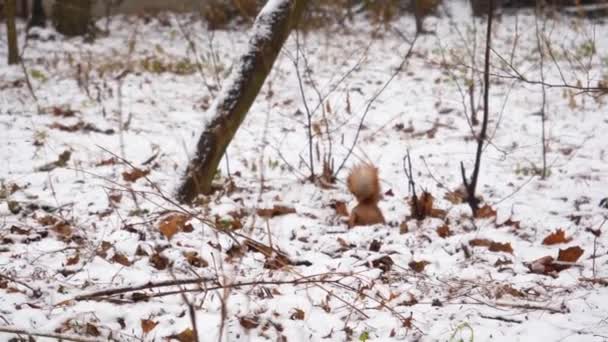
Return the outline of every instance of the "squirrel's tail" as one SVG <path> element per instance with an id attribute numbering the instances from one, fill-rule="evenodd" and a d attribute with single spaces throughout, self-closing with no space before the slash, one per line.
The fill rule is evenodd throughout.
<path id="1" fill-rule="evenodd" d="M 359 202 L 368 202 L 377 203 L 380 199 L 380 187 L 378 175 L 378 168 L 371 164 L 365 163 L 353 167 L 347 179 L 347 185 L 350 192 L 356 197 Z"/>

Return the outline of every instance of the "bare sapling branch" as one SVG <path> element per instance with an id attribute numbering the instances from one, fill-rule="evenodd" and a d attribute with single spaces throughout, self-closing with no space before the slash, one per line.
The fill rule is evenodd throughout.
<path id="1" fill-rule="evenodd" d="M 481 164 L 481 158 L 483 150 L 483 146 L 486 139 L 489 116 L 489 96 L 490 82 L 489 78 L 490 74 L 490 62 L 491 40 L 492 24 L 493 18 L 494 4 L 494 0 L 488 0 L 488 12 L 486 36 L 486 44 L 484 68 L 484 99 L 483 118 L 481 130 L 479 134 L 476 138 L 477 142 L 477 148 L 474 169 L 471 176 L 470 181 L 467 181 L 464 165 L 461 162 L 461 169 L 464 185 L 467 192 L 467 201 L 472 210 L 473 216 L 476 216 L 479 206 L 479 201 L 475 195 Z"/>

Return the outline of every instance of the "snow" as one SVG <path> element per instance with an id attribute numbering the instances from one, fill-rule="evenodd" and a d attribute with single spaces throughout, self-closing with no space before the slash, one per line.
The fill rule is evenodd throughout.
<path id="1" fill-rule="evenodd" d="M 130 293 L 108 300 L 74 301 L 73 297 L 101 290 L 175 279 L 217 277 L 221 283 L 289 281 L 320 274 L 326 280 L 337 279 L 354 290 L 330 282 L 314 285 L 264 284 L 232 288 L 228 291 L 190 292 L 185 296 L 194 306 L 201 341 L 277 340 L 282 335 L 289 341 L 355 341 L 367 333 L 369 340 L 440 341 L 459 340 L 492 341 L 605 341 L 608 335 L 608 289 L 579 279 L 608 277 L 605 233 L 596 238 L 587 229 L 602 229 L 608 210 L 597 205 L 607 195 L 608 166 L 604 133 L 607 129 L 605 97 L 573 96 L 565 89 L 547 88 L 547 127 L 549 176 L 544 181 L 530 172 L 541 164 L 540 116 L 541 87 L 494 76 L 490 97 L 492 143 L 484 151 L 478 192 L 497 212 L 497 218 L 471 220 L 467 204 L 451 204 L 443 195 L 461 185 L 460 161 L 471 173 L 476 146 L 463 113 L 463 100 L 453 76 L 465 90 L 469 70 L 452 66 L 451 74 L 440 66 L 445 63 L 469 63 L 469 41 L 477 31 L 477 68 L 482 69 L 485 21 L 473 21 L 455 1 L 453 22 L 430 18 L 424 23 L 438 34 L 420 36 L 408 64 L 372 105 L 348 166 L 367 160 L 379 166 L 385 197 L 380 203 L 388 225 L 348 229 L 329 204 L 344 200 L 351 210 L 356 203 L 344 185 L 347 169 L 342 171 L 334 188 L 327 189 L 302 181 L 308 170 L 301 160 L 308 160 L 304 109 L 292 60 L 297 45 L 293 36 L 288 40 L 262 90 L 227 151 L 234 191 L 219 191 L 205 203 L 187 210 L 213 222 L 241 217 L 240 234 L 280 249 L 293 260 L 312 263 L 273 270 L 264 268 L 265 255 L 252 251 L 229 258 L 232 239 L 211 229 L 204 221 L 192 219 L 192 232 L 180 231 L 169 240 L 159 232 L 159 220 L 176 207 L 143 178 L 130 184 L 121 174 L 133 170 L 122 162 L 100 164 L 117 154 L 137 167 L 150 170 L 149 179 L 169 196 L 175 190 L 204 122 L 214 113 L 209 108 L 219 95 L 209 93 L 197 72 L 183 75 L 145 70 L 140 62 L 147 58 L 167 65 L 174 59 L 196 60 L 177 27 L 133 17 L 112 17 L 109 36 L 87 43 L 78 38 L 28 42 L 25 62 L 38 102 L 30 95 L 20 66 L 0 65 L 0 179 L 5 189 L 15 184 L 20 188 L 0 204 L 0 285 L 0 325 L 33 331 L 87 336 L 87 324 L 95 326 L 102 335 L 90 339 L 128 341 L 161 340 L 191 327 L 187 307 L 181 295 L 167 295 L 133 303 Z M 332 154 L 337 165 L 347 153 L 368 100 L 377 92 L 399 64 L 410 46 L 395 32 L 359 17 L 347 27 L 326 28 L 299 36 L 310 73 L 300 64 L 307 100 L 313 109 L 319 101 L 313 85 L 324 95 L 361 59 L 361 64 L 328 96 L 322 108 L 332 132 Z M 606 74 L 608 41 L 602 34 L 607 24 L 559 16 L 547 22 L 548 34 L 567 82 L 596 85 Z M 513 64 L 530 79 L 539 79 L 534 17 L 527 11 L 497 19 L 493 40 L 496 52 L 509 57 L 518 34 Z M 183 15 L 176 18 L 192 29 L 207 80 L 213 80 L 211 54 L 216 54 L 225 88 L 239 67 L 232 64 L 247 47 L 251 34 L 240 29 L 215 32 L 213 50 L 203 24 Z M 441 239 L 435 230 L 446 222 L 438 217 L 408 222 L 409 232 L 400 235 L 399 226 L 409 214 L 407 180 L 402 168 L 402 157 L 410 149 L 418 193 L 425 189 L 435 197 L 435 207 L 446 210 L 452 235 Z M 556 277 L 530 273 L 525 263 L 574 245 L 585 249 L 576 266 L 559 272 Z M 469 246 L 470 258 L 465 257 L 462 246 L 475 237 L 511 243 L 513 254 Z M 76 239 L 68 239 L 40 222 L 47 215 L 69 221 Z M 264 220 L 255 210 L 276 205 L 292 206 L 297 212 Z M 52 129 L 54 122 L 69 126 L 81 121 L 114 134 Z M 34 169 L 55 160 L 65 149 L 73 153 L 67 165 L 44 173 Z M 561 227 L 572 242 L 548 246 L 542 244 L 544 237 Z M 412 38 L 413 19 L 405 16 L 392 25 Z M 370 265 L 374 260 L 387 255 L 395 262 L 388 273 Z M 149 261 L 155 250 L 169 259 L 169 267 L 158 270 Z M 547 82 L 562 82 L 556 66 L 546 59 Z M 196 252 L 209 266 L 199 268 L 189 263 L 183 252 Z M 326 136 L 314 138 L 321 157 L 330 152 Z M 410 261 L 429 261 L 421 274 L 409 268 Z M 239 320 L 244 317 L 257 319 L 259 326 L 247 330 Z M 503 75 L 510 70 L 495 57 L 492 70 Z M 584 45 L 595 36 L 595 55 L 584 55 Z M 122 79 L 120 102 L 116 76 L 129 67 L 133 70 Z M 159 323 L 146 334 L 141 328 L 144 318 Z M 21 213 L 10 213 L 8 201 L 19 201 Z M 312 119 L 325 132 L 322 109 Z M 76 112 L 71 118 L 53 114 L 69 108 Z M 368 250 L 373 239 L 383 243 L 378 252 Z M 115 255 L 124 255 L 131 265 L 119 264 Z M 501 224 L 509 219 L 519 222 L 520 228 Z M 284 2 L 271 0 L 263 12 Z M 221 174 L 227 177 L 226 160 L 221 161 Z M 221 333 L 222 302 L 227 310 Z M 149 293 L 179 290 L 170 286 Z M 512 263 L 495 267 L 497 261 L 507 259 Z M 0 49 L 0 60 L 6 61 L 6 49 Z M 25 23 L 19 22 L 20 43 Z M 411 316 L 411 328 L 402 324 Z M 31 76 L 34 69 L 45 77 Z M 119 202 L 110 198 L 121 193 Z"/>

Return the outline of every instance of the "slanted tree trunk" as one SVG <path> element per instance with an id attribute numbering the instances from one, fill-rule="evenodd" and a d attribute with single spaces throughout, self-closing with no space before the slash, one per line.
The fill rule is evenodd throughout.
<path id="1" fill-rule="evenodd" d="M 261 88 L 291 30 L 295 26 L 309 0 L 268 0 L 256 19 L 252 29 L 252 35 L 247 49 L 233 68 L 230 76 L 224 83 L 221 91 L 207 113 L 212 118 L 206 123 L 197 145 L 195 154 L 188 166 L 182 183 L 178 190 L 177 199 L 183 203 L 190 203 L 200 194 L 210 194 L 213 177 L 226 149 L 249 110 Z"/>
<path id="2" fill-rule="evenodd" d="M 46 15 L 42 4 L 42 0 L 33 0 L 32 11 L 32 15 L 28 24 L 29 27 L 45 27 L 46 25 Z"/>
<path id="3" fill-rule="evenodd" d="M 8 64 L 17 64 L 19 61 L 19 56 L 17 40 L 17 35 L 15 21 L 16 4 L 16 0 L 6 0 L 4 3 L 4 11 L 7 28 L 8 54 Z"/>
<path id="4" fill-rule="evenodd" d="M 91 12 L 92 0 L 58 0 L 54 3 L 52 16 L 53 20 L 53 25 L 58 32 L 67 36 L 74 36 L 83 35 L 87 33 L 90 27 L 91 21 Z"/>

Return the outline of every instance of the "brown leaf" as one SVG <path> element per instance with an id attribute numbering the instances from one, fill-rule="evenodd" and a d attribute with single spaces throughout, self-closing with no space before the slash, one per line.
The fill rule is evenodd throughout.
<path id="1" fill-rule="evenodd" d="M 37 219 L 38 223 L 45 226 L 49 226 L 53 225 L 59 221 L 60 220 L 50 215 L 46 215 Z"/>
<path id="2" fill-rule="evenodd" d="M 253 317 L 241 317 L 239 320 L 240 325 L 246 330 L 254 329 L 254 328 L 258 327 L 260 323 L 258 319 L 259 318 L 255 316 Z"/>
<path id="3" fill-rule="evenodd" d="M 186 259 L 190 265 L 195 266 L 193 267 L 203 268 L 208 266 L 208 262 L 200 257 L 197 252 L 193 251 L 189 251 L 191 252 L 184 252 L 183 254 Z"/>
<path id="4" fill-rule="evenodd" d="M 545 237 L 542 243 L 545 245 L 550 245 L 562 243 L 566 243 L 570 242 L 573 238 L 566 238 L 565 233 L 565 231 L 561 229 L 557 229 L 556 231 L 552 233 Z"/>
<path id="5" fill-rule="evenodd" d="M 554 264 L 554 258 L 550 256 L 544 256 L 533 261 L 529 263 L 525 263 L 532 273 L 544 274 L 548 274 L 552 273 L 556 271 Z"/>
<path id="6" fill-rule="evenodd" d="M 132 168 L 132 169 L 128 171 L 124 171 L 122 174 L 123 179 L 128 182 L 134 182 L 143 177 L 149 174 L 150 172 L 148 169 L 144 170 L 137 168 Z"/>
<path id="7" fill-rule="evenodd" d="M 463 203 L 465 199 L 468 196 L 463 191 L 459 190 L 454 190 L 456 191 L 452 191 L 445 193 L 444 198 L 445 199 L 451 203 L 455 205 Z"/>
<path id="8" fill-rule="evenodd" d="M 127 257 L 123 254 L 119 252 L 115 252 L 111 260 L 124 266 L 130 266 L 131 264 L 131 263 Z"/>
<path id="9" fill-rule="evenodd" d="M 293 208 L 281 205 L 274 205 L 274 207 L 269 209 L 258 209 L 257 212 L 258 216 L 266 218 L 270 218 L 278 216 L 283 215 L 294 213 L 297 211 Z"/>
<path id="10" fill-rule="evenodd" d="M 159 270 L 163 270 L 167 268 L 169 262 L 168 258 L 158 253 L 156 253 L 151 256 L 150 255 L 149 261 L 152 265 L 154 267 Z"/>
<path id="11" fill-rule="evenodd" d="M 449 226 L 446 224 L 444 224 L 436 229 L 437 234 L 442 238 L 445 238 L 452 235 L 452 233 L 450 230 Z"/>
<path id="12" fill-rule="evenodd" d="M 94 165 L 98 167 L 100 166 L 103 166 L 114 165 L 117 163 L 117 159 L 113 157 L 111 157 L 111 158 L 103 160 L 102 160 Z"/>
<path id="13" fill-rule="evenodd" d="M 578 246 L 574 246 L 563 250 L 561 248 L 559 251 L 557 260 L 559 261 L 566 262 L 576 262 L 584 252 L 584 250 Z"/>
<path id="14" fill-rule="evenodd" d="M 388 256 L 383 256 L 383 257 L 376 259 L 372 261 L 372 265 L 374 268 L 378 268 L 385 272 L 389 271 L 394 263 L 394 261 Z"/>
<path id="15" fill-rule="evenodd" d="M 290 319 L 293 320 L 304 320 L 305 316 L 305 312 L 303 310 L 296 308 L 294 308 L 294 312 L 291 314 Z"/>
<path id="16" fill-rule="evenodd" d="M 79 261 L 79 254 L 77 253 L 71 257 L 67 258 L 66 263 L 68 265 L 74 265 L 78 263 Z"/>
<path id="17" fill-rule="evenodd" d="M 492 244 L 492 241 L 487 239 L 483 239 L 477 238 L 469 241 L 469 245 L 475 247 L 479 246 L 488 247 Z"/>
<path id="18" fill-rule="evenodd" d="M 170 336 L 170 337 L 175 339 L 179 341 L 180 342 L 196 342 L 193 330 L 190 328 L 188 328 L 176 335 Z"/>
<path id="19" fill-rule="evenodd" d="M 513 254 L 513 250 L 510 244 L 511 243 L 502 243 L 493 241 L 486 239 L 473 239 L 469 241 L 469 245 L 475 247 L 479 246 L 483 247 L 487 247 L 490 251 L 497 252 L 504 252 L 508 253 Z"/>
<path id="20" fill-rule="evenodd" d="M 430 264 L 430 262 L 426 261 L 413 261 L 413 260 L 409 262 L 408 265 L 410 268 L 411 269 L 418 273 L 421 273 L 428 264 Z"/>
<path id="21" fill-rule="evenodd" d="M 486 204 L 483 207 L 479 208 L 476 214 L 476 218 L 491 218 L 496 217 L 497 212 L 490 206 Z"/>
<path id="22" fill-rule="evenodd" d="M 492 242 L 488 249 L 493 252 L 503 252 L 513 254 L 513 249 L 510 243 L 506 243 Z"/>
<path id="23" fill-rule="evenodd" d="M 153 321 L 149 319 L 141 319 L 141 327 L 144 334 L 147 334 L 157 326 L 158 322 Z"/>
<path id="24" fill-rule="evenodd" d="M 336 201 L 332 202 L 332 208 L 334 208 L 336 212 L 337 215 L 344 217 L 348 217 L 349 215 L 347 207 L 345 202 L 343 201 Z"/>
<path id="25" fill-rule="evenodd" d="M 382 244 L 383 243 L 378 240 L 374 239 L 370 244 L 369 249 L 371 251 L 378 252 L 381 248 Z"/>
<path id="26" fill-rule="evenodd" d="M 58 222 L 58 223 L 51 227 L 51 230 L 58 234 L 63 238 L 69 238 L 72 234 L 72 227 L 66 222 L 61 221 L 63 222 Z"/>
<path id="27" fill-rule="evenodd" d="M 162 220 L 159 224 L 159 229 L 162 234 L 169 240 L 178 232 L 183 230 L 185 226 L 188 219 L 187 215 L 176 213 L 178 214 L 172 214 L 165 217 Z"/>
<path id="28" fill-rule="evenodd" d="M 497 225 L 500 227 L 505 226 L 509 226 L 513 228 L 518 229 L 520 228 L 520 221 L 511 220 L 513 219 L 511 217 L 504 222 L 500 224 Z"/>
<path id="29" fill-rule="evenodd" d="M 99 330 L 96 326 L 91 323 L 87 323 L 86 326 L 86 334 L 88 335 L 97 337 L 101 335 L 100 331 Z"/>

